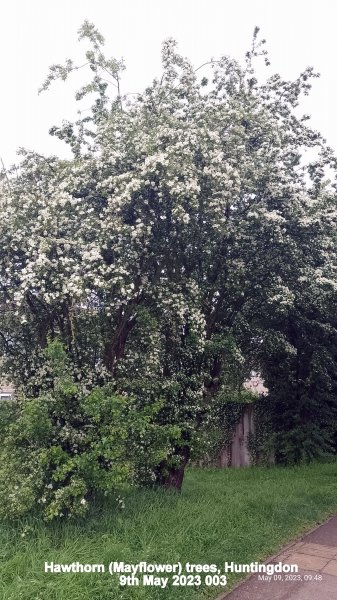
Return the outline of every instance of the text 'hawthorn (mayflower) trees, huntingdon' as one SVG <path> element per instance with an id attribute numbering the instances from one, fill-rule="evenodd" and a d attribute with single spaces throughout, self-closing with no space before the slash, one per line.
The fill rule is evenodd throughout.
<path id="1" fill-rule="evenodd" d="M 308 93 L 315 72 L 309 67 L 293 83 L 274 75 L 259 85 L 253 66 L 260 56 L 269 64 L 256 30 L 244 66 L 226 56 L 208 63 L 209 80 L 177 51 L 173 39 L 162 43 L 162 74 L 143 93 L 123 96 L 120 86 L 124 62 L 106 58 L 102 51 L 104 40 L 94 26 L 85 21 L 79 36 L 92 44 L 84 64 L 94 76 L 77 94 L 78 101 L 92 93 L 95 99 L 90 114 L 73 123 L 66 122 L 50 131 L 72 147 L 72 161 L 25 152 L 20 167 L 2 179 L 1 193 L 1 342 L 7 372 L 32 398 L 52 384 L 44 353 L 49 338 L 62 340 L 73 365 L 73 374 L 84 392 L 110 381 L 117 393 L 133 398 L 140 408 L 161 401 L 154 417 L 157 426 L 176 426 L 171 446 L 152 474 L 159 483 L 180 487 L 187 460 L 199 447 L 203 425 L 210 420 L 213 406 L 241 384 L 252 365 L 258 365 L 268 381 L 271 396 L 289 395 L 283 366 L 279 371 L 285 379 L 275 387 L 268 373 L 277 373 L 279 359 L 290 365 L 294 405 L 302 377 L 293 375 L 300 355 L 292 335 L 294 319 L 299 337 L 312 309 L 319 328 L 330 327 L 334 336 L 333 310 L 336 288 L 335 234 L 336 216 L 335 186 L 326 180 L 326 166 L 331 174 L 336 166 L 335 159 L 320 134 L 307 127 L 307 116 L 296 116 L 300 95 Z M 66 79 L 77 67 L 70 60 L 64 65 L 54 65 L 42 89 L 47 89 L 55 78 Z M 318 336 L 326 354 L 329 336 Z M 328 388 L 335 374 L 326 374 Z M 303 161 L 306 149 L 313 158 Z M 328 412 L 335 410 L 330 396 Z"/>

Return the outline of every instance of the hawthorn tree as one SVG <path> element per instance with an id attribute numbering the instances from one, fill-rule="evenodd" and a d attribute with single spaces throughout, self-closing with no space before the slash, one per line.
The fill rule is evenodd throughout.
<path id="1" fill-rule="evenodd" d="M 284 340 L 284 330 L 275 329 L 274 314 L 296 314 L 295 307 L 308 281 L 315 282 L 316 293 L 328 289 L 333 296 L 336 284 L 334 227 L 336 223 L 335 184 L 327 181 L 326 168 L 333 172 L 336 166 L 334 155 L 320 134 L 307 126 L 308 116 L 297 116 L 300 96 L 309 92 L 315 73 L 310 66 L 292 83 L 272 74 L 263 84 L 257 81 L 254 64 L 261 58 L 270 65 L 257 29 L 243 65 L 226 56 L 197 68 L 177 52 L 174 40 L 165 40 L 162 49 L 162 74 L 142 93 L 124 96 L 120 87 L 124 62 L 104 57 L 104 39 L 91 23 L 85 22 L 79 33 L 90 45 L 84 65 L 94 76 L 77 94 L 78 101 L 91 94 L 95 99 L 89 115 L 51 128 L 51 133 L 68 143 L 73 151 L 73 160 L 63 160 L 25 151 L 20 166 L 3 177 L 1 189 L 1 342 L 5 359 L 3 367 L 16 384 L 34 397 L 51 384 L 43 352 L 49 338 L 58 338 L 66 345 L 75 377 L 85 392 L 110 381 L 118 393 L 135 397 L 140 407 L 161 400 L 161 409 L 156 415 L 158 425 L 174 424 L 179 430 L 166 457 L 158 465 L 153 475 L 160 484 L 181 488 L 185 465 L 193 452 L 198 452 L 201 431 L 219 397 L 230 397 L 231 390 L 240 388 L 253 363 L 269 368 L 261 346 L 274 329 L 276 338 Z M 78 67 L 69 59 L 65 65 L 53 65 L 42 89 L 47 89 L 54 79 L 67 79 Z M 314 158 L 304 161 L 306 149 Z M 329 227 L 318 226 L 326 221 Z"/>

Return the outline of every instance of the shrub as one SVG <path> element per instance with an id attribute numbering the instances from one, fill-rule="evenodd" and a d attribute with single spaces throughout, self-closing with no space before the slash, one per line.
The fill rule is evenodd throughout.
<path id="1" fill-rule="evenodd" d="M 51 389 L 35 398 L 21 398 L 17 404 L 5 404 L 1 406 L 0 425 L 1 459 L 0 480 L 0 514 L 4 517 L 19 517 L 38 506 L 47 520 L 64 516 L 71 517 L 84 515 L 94 495 L 99 492 L 106 494 L 120 490 L 127 484 L 151 478 L 155 466 L 167 457 L 173 440 L 177 435 L 176 427 L 155 425 L 154 418 L 162 406 L 159 402 L 140 407 L 135 398 L 116 392 L 110 384 L 84 392 L 72 376 L 67 355 L 61 343 L 56 340 L 49 343 L 45 354 L 47 367 L 52 376 Z"/>

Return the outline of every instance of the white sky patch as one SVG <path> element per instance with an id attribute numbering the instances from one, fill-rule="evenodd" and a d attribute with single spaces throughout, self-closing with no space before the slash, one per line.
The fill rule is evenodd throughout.
<path id="1" fill-rule="evenodd" d="M 83 82 L 79 74 L 76 81 L 54 84 L 50 91 L 38 96 L 37 91 L 46 77 L 50 64 L 63 63 L 66 58 L 82 59 L 85 44 L 77 43 L 77 31 L 85 19 L 92 20 L 105 37 L 107 52 L 117 58 L 124 57 L 127 69 L 123 76 L 122 93 L 139 92 L 160 73 L 161 42 L 170 35 L 178 41 L 179 51 L 190 58 L 196 67 L 211 58 L 226 54 L 241 60 L 249 48 L 254 27 L 259 25 L 262 37 L 266 39 L 271 61 L 270 74 L 278 72 L 285 78 L 295 78 L 308 64 L 321 73 L 321 79 L 313 81 L 313 89 L 309 97 L 303 99 L 301 105 L 303 112 L 312 115 L 311 125 L 322 132 L 331 146 L 337 150 L 337 121 L 334 114 L 337 101 L 336 69 L 337 59 L 337 47 L 335 30 L 337 19 L 337 4 L 331 0 L 274 0 L 207 0 L 113 0 L 59 0 L 53 3 L 42 0 L 7 0 L 2 3 L 2 29 L 0 39 L 1 72 L 2 82 L 0 123 L 0 155 L 7 166 L 17 160 L 15 151 L 21 146 L 43 153 L 53 153 L 68 156 L 66 145 L 47 133 L 50 127 L 61 123 L 62 119 L 73 120 L 79 107 L 73 96 L 74 92 Z"/>

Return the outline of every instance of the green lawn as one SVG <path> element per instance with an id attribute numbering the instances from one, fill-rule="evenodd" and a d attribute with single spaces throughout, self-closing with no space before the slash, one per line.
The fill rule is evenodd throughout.
<path id="1" fill-rule="evenodd" d="M 116 575 L 102 574 L 44 574 L 44 561 L 59 563 L 108 563 L 113 560 L 136 563 L 142 561 L 172 563 L 176 562 L 215 563 L 221 567 L 225 560 L 244 563 L 263 558 L 279 549 L 283 544 L 337 511 L 337 463 L 326 463 L 296 468 L 265 468 L 214 470 L 191 469 L 187 474 L 182 494 L 135 490 L 125 496 L 125 509 L 116 510 L 113 502 L 107 502 L 103 508 L 97 506 L 85 521 L 67 522 L 45 526 L 39 519 L 30 518 L 13 525 L 2 525 L 0 535 L 0 596 L 2 600 L 124 600 L 190 599 L 197 600 L 216 597 L 220 590 L 214 587 L 190 588 L 119 587 Z"/>

